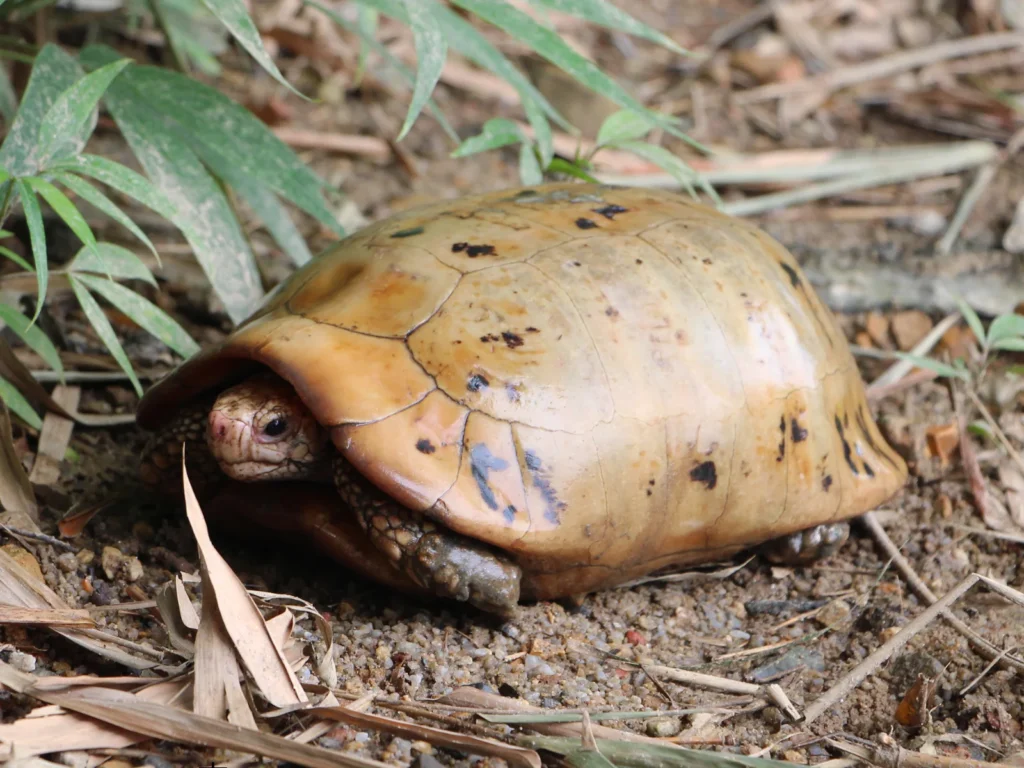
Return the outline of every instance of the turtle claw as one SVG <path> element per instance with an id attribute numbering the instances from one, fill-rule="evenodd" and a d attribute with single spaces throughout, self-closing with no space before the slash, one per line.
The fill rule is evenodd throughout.
<path id="1" fill-rule="evenodd" d="M 794 566 L 805 565 L 832 555 L 844 544 L 849 534 L 849 525 L 845 523 L 829 523 L 819 525 L 765 542 L 759 548 L 760 553 L 769 561 L 777 564 Z"/>

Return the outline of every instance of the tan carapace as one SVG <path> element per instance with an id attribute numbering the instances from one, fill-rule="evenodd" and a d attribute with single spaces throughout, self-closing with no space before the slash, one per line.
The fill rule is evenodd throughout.
<path id="1" fill-rule="evenodd" d="M 140 425 L 159 430 L 180 407 L 267 368 L 290 384 L 351 467 L 388 496 L 445 530 L 496 548 L 522 569 L 522 596 L 544 599 L 602 589 L 655 571 L 723 558 L 760 542 L 860 515 L 894 495 L 906 480 L 906 464 L 883 439 L 868 408 L 861 379 L 843 334 L 790 253 L 762 230 L 673 193 L 573 183 L 476 195 L 403 212 L 350 236 L 298 271 L 270 295 L 261 309 L 222 343 L 192 358 L 148 393 L 137 414 Z"/>

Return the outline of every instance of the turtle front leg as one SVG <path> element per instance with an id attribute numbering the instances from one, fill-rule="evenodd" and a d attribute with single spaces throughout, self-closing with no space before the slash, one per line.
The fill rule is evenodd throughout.
<path id="1" fill-rule="evenodd" d="M 798 566 L 805 565 L 832 555 L 845 543 L 849 534 L 849 524 L 844 522 L 819 525 L 765 542 L 759 548 L 760 553 L 771 562 L 782 565 Z"/>
<path id="2" fill-rule="evenodd" d="M 210 453 L 206 441 L 206 428 L 210 406 L 207 401 L 198 405 L 182 408 L 174 418 L 149 438 L 142 452 L 139 470 L 140 478 L 144 484 L 159 492 L 179 495 L 182 491 L 182 447 L 184 443 L 187 471 L 194 490 L 200 496 L 214 492 L 223 479 L 223 473 Z"/>
<path id="3" fill-rule="evenodd" d="M 480 543 L 437 525 L 420 514 L 403 506 L 370 483 L 343 458 L 338 455 L 333 464 L 334 481 L 342 500 L 355 514 L 370 540 L 393 565 L 423 587 L 440 596 L 470 603 L 486 611 L 509 617 L 518 605 L 522 573 L 518 566 Z"/>

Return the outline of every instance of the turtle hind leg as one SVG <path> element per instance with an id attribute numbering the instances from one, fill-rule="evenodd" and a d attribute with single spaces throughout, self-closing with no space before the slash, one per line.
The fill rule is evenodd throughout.
<path id="1" fill-rule="evenodd" d="M 775 564 L 795 566 L 805 565 L 830 556 L 839 550 L 848 538 L 849 532 L 849 524 L 844 522 L 822 524 L 765 542 L 758 547 L 760 554 Z"/>
<path id="2" fill-rule="evenodd" d="M 224 476 L 208 449 L 206 441 L 206 426 L 211 403 L 205 402 L 197 405 L 183 408 L 172 419 L 150 437 L 142 451 L 138 473 L 143 483 L 154 491 L 170 494 L 182 494 L 182 450 L 184 445 L 186 466 L 190 482 L 197 495 L 202 496 L 216 491 Z"/>
<path id="3" fill-rule="evenodd" d="M 418 584 L 439 596 L 467 602 L 486 611 L 508 617 L 518 605 L 522 573 L 518 566 L 479 542 L 442 528 L 418 513 L 403 506 L 370 483 L 341 456 L 336 456 L 333 466 L 334 481 L 341 499 L 355 514 L 371 541 L 393 565 Z"/>

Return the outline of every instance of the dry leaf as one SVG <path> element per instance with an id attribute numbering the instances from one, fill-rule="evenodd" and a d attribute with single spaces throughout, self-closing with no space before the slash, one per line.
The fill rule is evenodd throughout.
<path id="1" fill-rule="evenodd" d="M 205 519 L 187 475 L 183 451 L 182 460 L 186 513 L 200 552 L 203 583 L 204 604 L 212 599 L 227 635 L 256 685 L 269 702 L 277 708 L 309 702 L 306 695 L 284 656 L 272 639 L 262 615 L 242 583 L 214 546 L 210 538 Z"/>
<path id="2" fill-rule="evenodd" d="M 357 711 L 347 707 L 319 707 L 308 708 L 308 713 L 369 729 L 390 733 L 407 739 L 427 741 L 435 745 L 480 755 L 497 757 L 506 761 L 509 765 L 524 768 L 541 768 L 540 757 L 536 751 L 510 745 L 494 740 L 473 736 Z"/>
<path id="3" fill-rule="evenodd" d="M 31 690 L 31 695 L 53 704 L 135 733 L 195 746 L 199 745 L 249 753 L 313 768 L 392 768 L 385 763 L 309 745 L 271 734 L 243 729 L 228 723 L 199 716 L 186 710 L 144 700 L 139 696 L 111 689 L 91 688 L 62 694 Z"/>
<path id="4" fill-rule="evenodd" d="M 0 466 L 0 505 L 5 511 L 17 513 L 27 520 L 16 527 L 25 527 L 26 521 L 31 531 L 38 532 L 38 510 L 31 484 L 17 455 L 14 445 L 10 417 L 6 405 L 0 400 Z"/>
<path id="5" fill-rule="evenodd" d="M 54 412 L 47 412 L 44 416 L 39 438 L 35 461 L 29 478 L 34 484 L 50 486 L 60 478 L 60 466 L 63 461 L 71 438 L 74 425 L 73 420 Z M 52 393 L 53 400 L 72 414 L 77 411 L 82 389 L 76 386 L 57 385 Z"/>
<path id="6" fill-rule="evenodd" d="M 173 647 L 187 656 L 193 656 L 195 652 L 195 645 L 189 636 L 190 629 L 185 623 L 180 611 L 180 602 L 176 588 L 176 583 L 180 583 L 177 579 L 173 582 L 166 582 L 156 593 L 155 602 L 169 639 Z M 189 606 L 194 615 L 194 609 L 189 602 Z"/>
<path id="7" fill-rule="evenodd" d="M 338 686 L 337 669 L 334 659 L 333 631 L 329 621 L 310 603 L 295 596 L 268 592 L 251 591 L 250 594 L 271 604 L 286 602 L 293 610 L 309 614 L 313 617 L 325 645 L 322 652 L 315 653 L 314 670 L 322 683 L 331 688 Z M 294 663 L 295 659 L 289 656 L 290 661 Z M 287 648 L 282 648 L 288 656 Z M 293 631 L 289 627 L 289 634 Z"/>
<path id="8" fill-rule="evenodd" d="M 0 604 L 0 625 L 7 624 L 16 624 L 46 626 L 79 627 L 94 627 L 95 623 L 87 611 L 74 609 L 62 609 L 30 608 L 18 606 Z"/>
<path id="9" fill-rule="evenodd" d="M 181 577 L 176 576 L 174 581 L 175 591 L 178 607 L 178 614 L 184 626 L 194 631 L 198 629 L 200 623 L 200 619 L 191 600 L 188 595 Z"/>
<path id="10" fill-rule="evenodd" d="M 35 578 L 0 548 L 0 605 L 34 609 L 53 609 L 61 611 L 72 610 L 46 584 Z M 153 658 L 145 659 L 125 651 L 124 647 L 130 646 L 136 649 L 143 649 L 139 645 L 129 643 L 99 630 L 95 629 L 54 628 L 54 631 L 75 643 L 108 659 L 135 669 L 150 669 L 159 666 L 160 653 L 151 649 L 145 649 Z"/>

